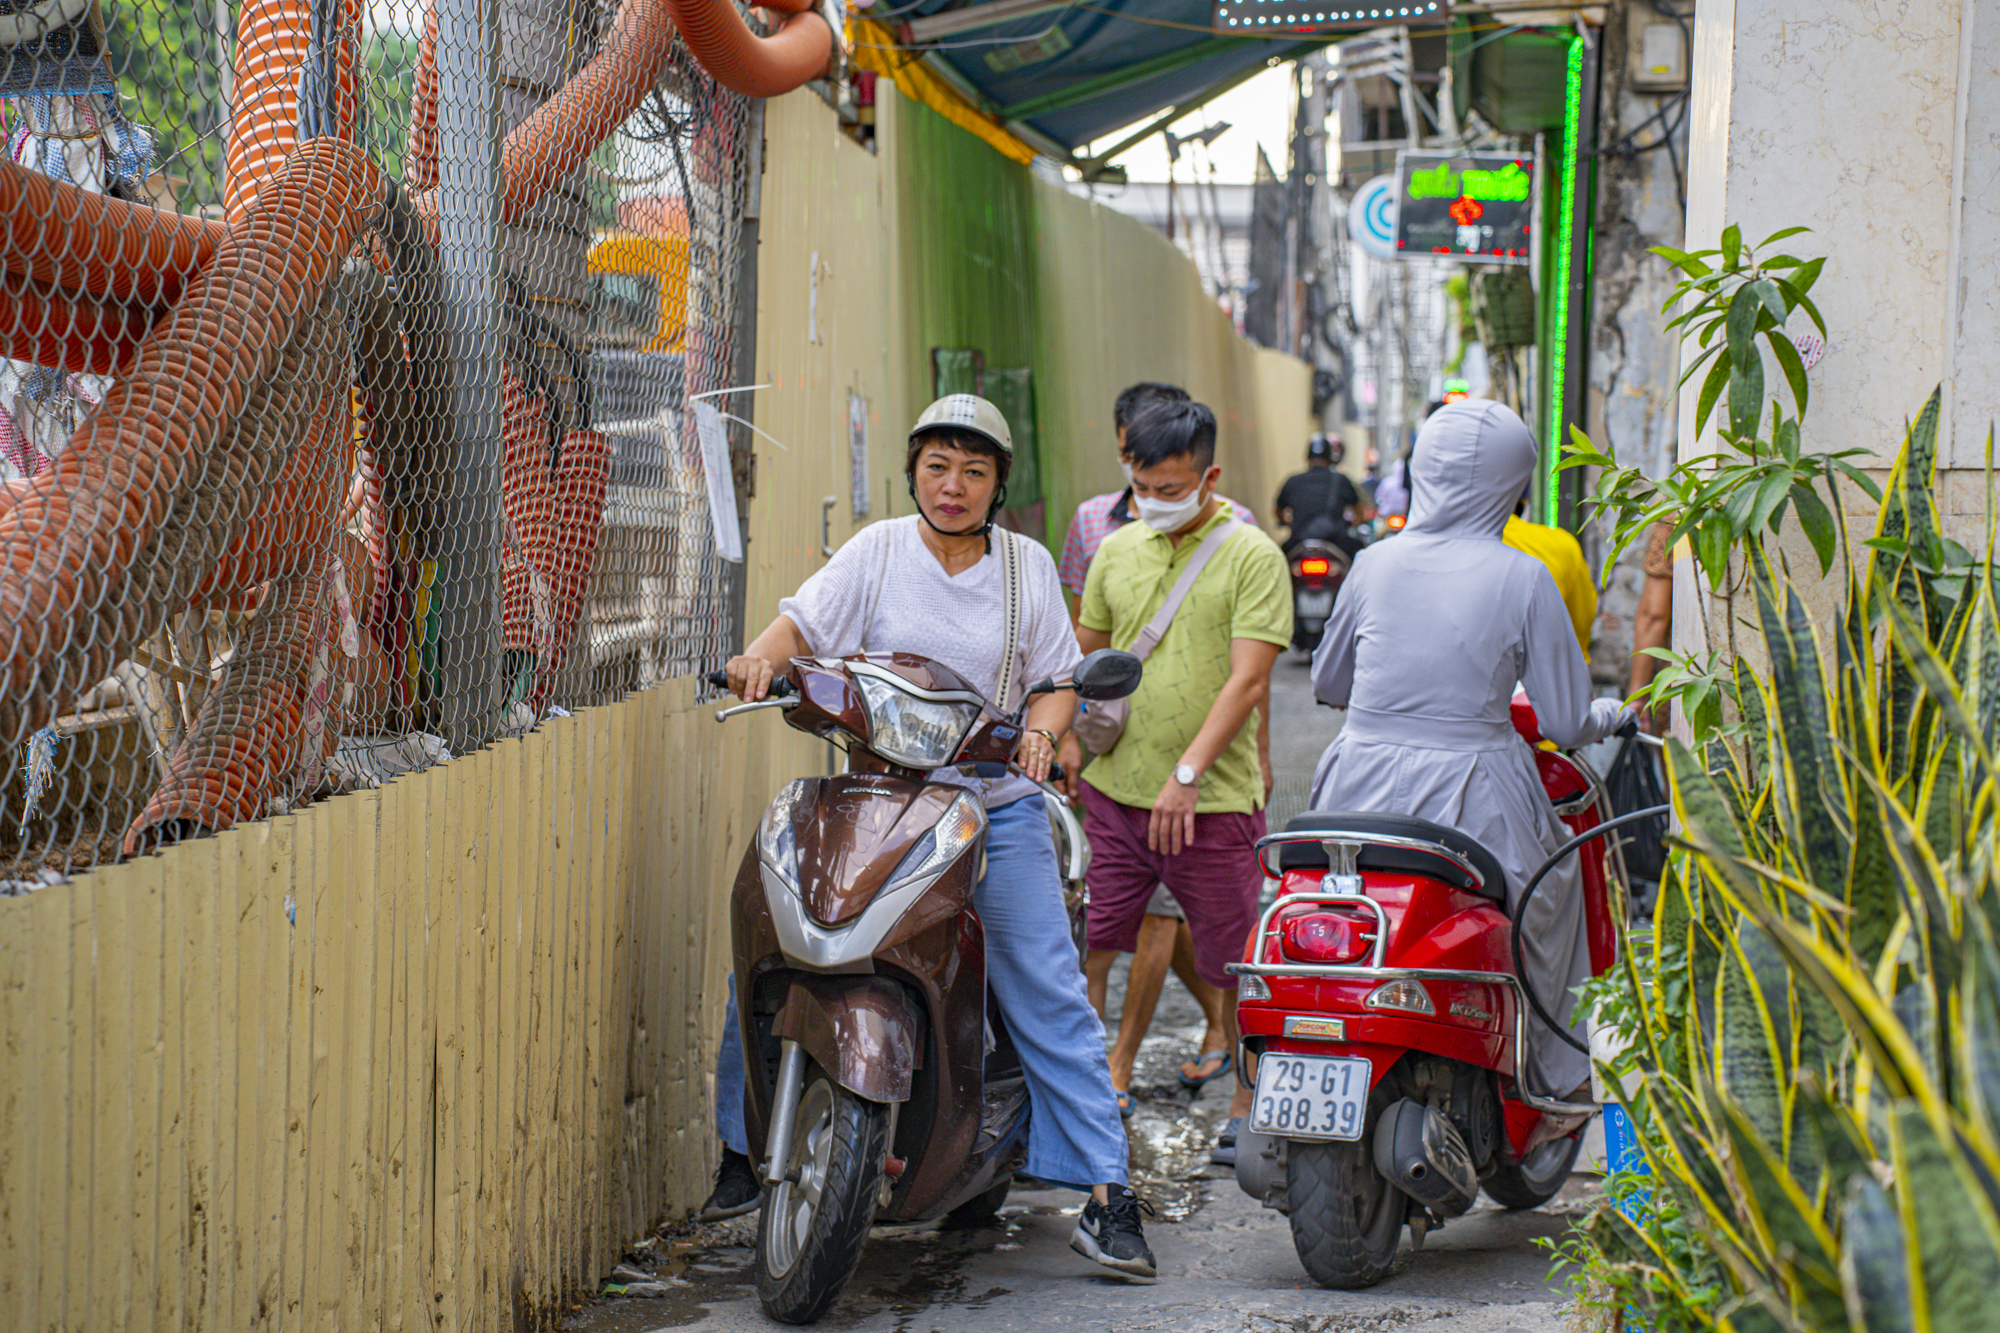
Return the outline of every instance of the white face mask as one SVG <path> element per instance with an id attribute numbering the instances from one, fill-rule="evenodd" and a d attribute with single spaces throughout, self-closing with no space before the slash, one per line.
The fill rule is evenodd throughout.
<path id="1" fill-rule="evenodd" d="M 1178 501 L 1165 501 L 1134 495 L 1134 503 L 1140 519 L 1157 532 L 1171 533 L 1185 527 L 1194 520 L 1211 499 L 1201 488 L 1197 489 Z"/>

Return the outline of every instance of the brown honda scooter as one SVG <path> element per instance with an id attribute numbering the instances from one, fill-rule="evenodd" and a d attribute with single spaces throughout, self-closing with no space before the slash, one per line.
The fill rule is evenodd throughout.
<path id="1" fill-rule="evenodd" d="M 991 776 L 1004 772 L 1022 735 L 1023 713 L 1001 715 L 963 678 L 937 662 L 909 654 L 871 654 L 838 659 L 796 657 L 767 700 L 720 710 L 718 720 L 757 710 L 780 709 L 791 726 L 846 746 L 845 773 L 793 780 L 774 798 L 734 881 L 731 917 L 741 1041 L 747 1054 L 749 1140 L 765 1186 L 757 1253 L 757 1287 L 766 1312 L 783 1322 L 811 1323 L 830 1307 L 854 1272 L 871 1223 L 949 1220 L 968 1225 L 992 1220 L 1025 1153 L 1031 1105 L 1019 1058 L 997 1007 L 988 1003 L 983 930 L 971 900 L 982 869 L 987 819 L 976 792 L 932 780 L 933 769 L 971 765 Z M 1129 653 L 1105 650 L 1086 656 L 1069 681 L 1042 680 L 1028 698 L 1070 687 L 1086 700 L 1122 699 L 1138 687 L 1141 663 Z M 1080 907 L 1081 832 L 1061 795 L 1047 788 L 1073 913 Z"/>

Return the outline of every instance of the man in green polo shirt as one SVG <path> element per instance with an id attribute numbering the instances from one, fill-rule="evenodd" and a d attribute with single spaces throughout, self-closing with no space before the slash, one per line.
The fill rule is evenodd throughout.
<path id="1" fill-rule="evenodd" d="M 1090 845 L 1088 947 L 1093 952 L 1131 950 L 1154 884 L 1164 883 L 1185 911 L 1200 975 L 1225 992 L 1226 1035 L 1233 1049 L 1237 1041 L 1233 978 L 1225 966 L 1239 958 L 1255 922 L 1262 877 L 1253 846 L 1265 831 L 1264 792 L 1252 719 L 1267 699 L 1270 670 L 1292 633 L 1289 575 L 1280 548 L 1214 497 L 1222 470 L 1214 464 L 1216 421 L 1208 407 L 1192 402 L 1158 402 L 1144 409 L 1127 427 L 1126 455 L 1132 466 L 1133 503 L 1139 518 L 1105 539 L 1089 569 L 1077 633 L 1085 652 L 1109 646 L 1129 650 L 1160 611 L 1183 572 L 1206 554 L 1201 570 L 1149 656 L 1122 735 L 1083 775 L 1082 792 Z M 1239 1085 L 1231 1124 L 1248 1111 L 1249 1093 Z"/>

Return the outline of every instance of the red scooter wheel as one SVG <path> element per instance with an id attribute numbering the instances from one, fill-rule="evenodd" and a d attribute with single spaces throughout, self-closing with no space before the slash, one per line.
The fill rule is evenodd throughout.
<path id="1" fill-rule="evenodd" d="M 1568 1180 L 1581 1147 L 1581 1135 L 1576 1135 L 1539 1144 L 1518 1164 L 1501 1161 L 1482 1187 L 1493 1200 L 1509 1210 L 1523 1210 L 1537 1207 L 1556 1195 Z"/>
<path id="2" fill-rule="evenodd" d="M 1291 1140 L 1287 1153 L 1288 1219 L 1301 1264 L 1317 1285 L 1351 1291 L 1375 1285 L 1390 1273 L 1411 1201 L 1375 1168 L 1370 1144 L 1390 1094 L 1386 1079 L 1372 1093 L 1361 1139 L 1353 1142 Z"/>

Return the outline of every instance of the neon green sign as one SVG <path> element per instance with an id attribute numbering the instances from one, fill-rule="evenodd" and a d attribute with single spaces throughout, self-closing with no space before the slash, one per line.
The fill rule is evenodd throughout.
<path id="1" fill-rule="evenodd" d="M 1477 200 L 1491 202 L 1522 202 L 1529 198 L 1532 175 L 1522 169 L 1518 162 L 1510 162 L 1497 171 L 1490 171 L 1469 169 L 1463 173 L 1463 189 L 1466 196 Z"/>
<path id="2" fill-rule="evenodd" d="M 1408 190 L 1409 197 L 1417 199 L 1434 198 L 1456 199 L 1459 195 L 1459 188 L 1449 162 L 1439 162 L 1433 167 L 1412 170 Z"/>
<path id="3" fill-rule="evenodd" d="M 1484 202 L 1521 202 L 1529 199 L 1532 177 L 1516 162 L 1510 162 L 1497 170 L 1468 169 L 1460 173 L 1454 172 L 1449 161 L 1440 161 L 1433 166 L 1413 169 L 1408 186 L 1408 197 L 1415 199 L 1455 199 L 1461 196 Z"/>

